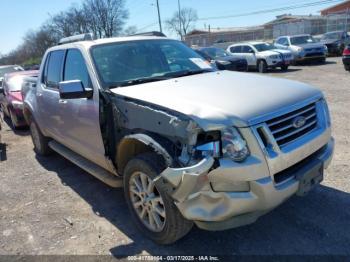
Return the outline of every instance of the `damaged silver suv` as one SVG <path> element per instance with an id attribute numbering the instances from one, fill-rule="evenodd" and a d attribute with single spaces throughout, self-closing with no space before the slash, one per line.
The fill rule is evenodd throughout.
<path id="1" fill-rule="evenodd" d="M 164 244 L 173 243 L 188 233 L 194 224 L 205 230 L 223 230 L 253 223 L 261 216 L 279 205 L 295 194 L 302 196 L 323 180 L 323 173 L 330 163 L 334 148 L 329 111 L 324 97 L 320 91 L 303 83 L 251 74 L 225 71 L 217 72 L 192 50 L 179 41 L 157 36 L 139 36 L 94 40 L 88 35 L 63 39 L 60 45 L 49 49 L 44 56 L 37 84 L 32 86 L 26 94 L 24 112 L 30 128 L 35 150 L 38 154 L 47 155 L 54 150 L 112 187 L 124 187 L 125 197 L 133 219 L 140 230 L 157 243 Z"/>

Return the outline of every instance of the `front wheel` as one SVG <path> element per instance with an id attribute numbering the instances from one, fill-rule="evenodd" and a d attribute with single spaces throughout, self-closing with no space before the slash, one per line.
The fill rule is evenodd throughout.
<path id="1" fill-rule="evenodd" d="M 281 68 L 282 71 L 287 71 L 289 67 L 288 65 L 282 65 Z"/>
<path id="2" fill-rule="evenodd" d="M 10 109 L 9 111 L 10 115 L 10 118 L 12 126 L 14 129 L 18 129 L 19 128 L 19 124 L 18 126 L 17 123 L 16 117 L 14 112 Z"/>
<path id="3" fill-rule="evenodd" d="M 266 73 L 267 71 L 267 67 L 268 69 L 266 61 L 262 60 L 261 59 L 258 63 L 258 71 L 261 73 Z"/>
<path id="4" fill-rule="evenodd" d="M 324 57 L 325 58 L 320 58 L 319 61 L 319 63 L 324 64 L 326 63 L 326 58 Z"/>
<path id="5" fill-rule="evenodd" d="M 49 143 L 49 139 L 42 134 L 38 126 L 35 121 L 32 120 L 30 124 L 30 131 L 32 140 L 34 147 L 34 151 L 39 155 L 46 156 L 50 154 L 52 152 L 51 149 L 48 144 Z"/>
<path id="6" fill-rule="evenodd" d="M 173 200 L 168 193 L 169 191 L 169 185 L 160 180 L 156 182 L 152 181 L 162 172 L 162 165 L 158 155 L 151 153 L 147 153 L 138 156 L 131 160 L 127 165 L 124 171 L 124 187 L 125 197 L 134 222 L 142 233 L 154 241 L 159 244 L 171 244 L 184 236 L 191 230 L 193 223 L 185 219 L 181 214 L 175 205 Z"/>
<path id="7" fill-rule="evenodd" d="M 1 112 L 0 111 L 1 114 L 1 118 L 4 120 L 8 118 L 7 114 L 6 116 L 5 108 L 2 104 L 1 106 L 1 110 L 0 108 Z"/>

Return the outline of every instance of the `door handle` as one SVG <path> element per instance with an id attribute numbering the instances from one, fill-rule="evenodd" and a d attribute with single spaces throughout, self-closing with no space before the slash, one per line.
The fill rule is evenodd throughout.
<path id="1" fill-rule="evenodd" d="M 59 104 L 66 104 L 69 102 L 66 100 L 59 99 Z"/>

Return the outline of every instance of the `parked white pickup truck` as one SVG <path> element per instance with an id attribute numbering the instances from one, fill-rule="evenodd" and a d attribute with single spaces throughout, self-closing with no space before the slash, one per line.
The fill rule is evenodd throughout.
<path id="1" fill-rule="evenodd" d="M 37 83 L 29 88 L 25 98 L 24 114 L 29 123 L 35 150 L 38 154 L 47 155 L 54 150 L 109 185 L 116 187 L 124 187 L 125 196 L 132 218 L 139 229 L 147 236 L 158 243 L 169 244 L 186 235 L 194 224 L 203 229 L 212 230 L 223 230 L 252 223 L 294 195 L 304 195 L 323 180 L 323 173 L 330 163 L 333 152 L 334 142 L 331 133 L 330 116 L 325 98 L 318 89 L 302 83 L 250 74 L 227 71 L 216 71 L 194 51 L 179 41 L 157 36 L 136 36 L 96 40 L 83 36 L 81 42 L 79 37 L 64 39 L 61 44 L 48 50 L 43 58 Z"/>
<path id="2" fill-rule="evenodd" d="M 264 42 L 249 42 L 245 43 L 242 43 L 231 45 L 226 50 L 233 55 L 232 56 L 239 58 L 244 58 L 248 61 L 248 66 L 252 69 L 258 69 L 259 72 L 264 73 L 270 68 L 275 68 L 279 67 L 283 70 L 286 71 L 293 60 L 293 56 L 291 52 L 287 50 L 278 49 L 272 45 L 268 43 Z"/>

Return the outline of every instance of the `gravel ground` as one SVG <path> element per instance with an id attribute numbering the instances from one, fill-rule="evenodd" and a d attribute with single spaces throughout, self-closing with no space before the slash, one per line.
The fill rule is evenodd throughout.
<path id="1" fill-rule="evenodd" d="M 0 254 L 48 254 L 112 254 L 118 257 L 142 254 L 161 255 L 233 255 L 320 254 L 337 254 L 350 255 L 350 183 L 349 179 L 350 167 L 350 121 L 350 74 L 344 71 L 340 58 L 330 58 L 326 65 L 309 65 L 293 67 L 287 72 L 270 72 L 271 76 L 298 80 L 320 87 L 327 97 L 333 119 L 334 134 L 337 144 L 333 163 L 326 172 L 326 179 L 322 184 L 305 198 L 294 197 L 278 208 L 260 219 L 255 224 L 223 232 L 207 232 L 194 228 L 188 236 L 172 246 L 158 246 L 140 234 L 130 220 L 122 190 L 111 189 L 58 155 L 47 158 L 43 158 L 35 156 L 28 131 L 24 130 L 13 132 L 6 124 L 2 133 L 3 139 L 8 145 L 8 160 L 0 164 Z"/>

